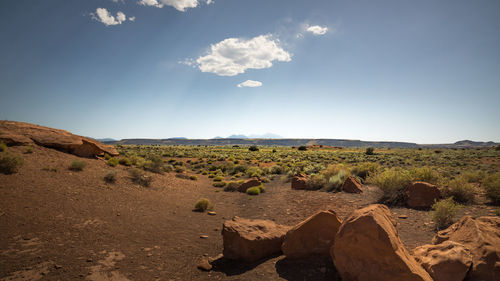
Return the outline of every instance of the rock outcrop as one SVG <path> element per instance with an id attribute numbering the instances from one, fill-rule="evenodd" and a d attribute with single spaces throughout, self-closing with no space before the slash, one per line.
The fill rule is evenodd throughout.
<path id="1" fill-rule="evenodd" d="M 289 258 L 304 258 L 314 254 L 325 255 L 329 255 L 331 247 L 334 244 L 335 236 L 341 224 L 341 220 L 339 219 L 334 211 L 322 211 L 313 215 L 295 226 L 287 232 L 282 245 L 282 252 Z"/>
<path id="2" fill-rule="evenodd" d="M 437 245 L 425 245 L 415 248 L 413 253 L 415 258 L 424 268 L 430 275 L 434 281 L 463 281 L 472 264 L 472 256 L 470 250 L 465 247 L 461 244 L 451 241 L 446 241 Z"/>
<path id="3" fill-rule="evenodd" d="M 281 244 L 286 233 L 290 228 L 287 226 L 280 225 L 268 220 L 254 220 L 235 217 L 233 219 L 224 222 L 222 231 L 223 243 L 223 254 L 225 258 L 237 260 L 241 260 L 247 262 L 253 262 L 281 252 Z"/>
<path id="4" fill-rule="evenodd" d="M 305 189 L 310 189 L 309 181 L 310 181 L 308 176 L 304 174 L 301 174 L 294 176 L 291 181 L 291 188 L 294 189 L 300 190 Z"/>
<path id="5" fill-rule="evenodd" d="M 449 240 L 462 244 L 470 250 L 472 254 L 472 266 L 467 275 L 467 280 L 500 280 L 500 217 L 483 216 L 475 219 L 470 216 L 465 216 L 457 222 L 446 229 L 439 232 L 433 239 L 433 244 L 439 244 Z"/>
<path id="6" fill-rule="evenodd" d="M 255 178 L 252 178 L 245 181 L 238 187 L 238 191 L 241 192 L 246 192 L 247 189 L 252 187 L 261 185 L 262 183 L 259 179 Z"/>
<path id="7" fill-rule="evenodd" d="M 432 279 L 422 266 L 414 259 L 406 249 L 400 239 L 393 219 L 388 208 L 384 205 L 376 204 L 354 211 L 342 224 L 335 238 L 335 242 L 331 250 L 332 258 L 339 273 L 344 281 L 365 281 L 372 280 L 388 281 L 392 280 L 419 281 L 425 280 L 431 281 Z"/>
<path id="8" fill-rule="evenodd" d="M 113 156 L 119 155 L 113 146 L 103 144 L 98 141 L 93 139 L 72 134 L 68 131 L 50 128 L 22 122 L 8 121 L 0 121 L 0 140 L 8 145 L 30 145 L 34 144 L 55 149 L 83 157 L 93 157 L 106 154 Z"/>
<path id="9" fill-rule="evenodd" d="M 421 209 L 428 209 L 439 199 L 441 195 L 439 189 L 434 185 L 424 182 L 413 182 L 406 190 L 406 194 L 407 200 L 406 202 L 408 207 L 412 208 Z"/>
<path id="10" fill-rule="evenodd" d="M 342 186 L 342 190 L 345 192 L 352 193 L 361 193 L 363 192 L 361 183 L 358 182 L 355 177 L 349 176 L 344 182 Z"/>

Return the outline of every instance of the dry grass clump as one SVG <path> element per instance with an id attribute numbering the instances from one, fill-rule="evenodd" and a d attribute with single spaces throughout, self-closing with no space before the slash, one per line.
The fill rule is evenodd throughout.
<path id="1" fill-rule="evenodd" d="M 210 206 L 211 203 L 209 199 L 205 198 L 201 198 L 195 203 L 194 210 L 199 212 L 203 212 L 207 210 Z"/>
<path id="2" fill-rule="evenodd" d="M 223 181 L 215 181 L 217 182 L 213 182 L 212 185 L 215 187 L 225 187 L 227 183 Z"/>
<path id="3" fill-rule="evenodd" d="M 70 166 L 69 169 L 73 171 L 81 171 L 86 167 L 87 163 L 83 161 L 73 161 Z"/>
<path id="4" fill-rule="evenodd" d="M 107 160 L 107 164 L 112 167 L 116 167 L 119 163 L 119 160 L 115 158 L 112 157 Z"/>
<path id="5" fill-rule="evenodd" d="M 261 185 L 248 188 L 246 191 L 247 194 L 250 195 L 258 195 L 265 192 L 265 188 L 263 184 L 261 184 Z"/>
<path id="6" fill-rule="evenodd" d="M 133 182 L 145 187 L 149 187 L 152 181 L 152 177 L 148 175 L 145 174 L 145 173 L 138 169 L 131 169 L 129 172 L 131 179 Z"/>
<path id="7" fill-rule="evenodd" d="M 466 204 L 470 204 L 474 202 L 477 191 L 476 187 L 467 181 L 466 177 L 460 176 L 448 182 L 448 183 L 443 190 L 445 197 L 453 197 L 456 202 Z"/>
<path id="8" fill-rule="evenodd" d="M 0 152 L 3 152 L 7 150 L 7 145 L 5 143 L 1 142 L 0 143 Z"/>
<path id="9" fill-rule="evenodd" d="M 437 184 L 440 180 L 440 178 L 441 178 L 439 174 L 435 169 L 436 168 L 428 167 L 421 167 L 419 168 L 414 168 L 409 170 L 412 181 L 420 181 L 429 183 L 433 184 Z"/>
<path id="10" fill-rule="evenodd" d="M 104 177 L 104 181 L 107 183 L 115 183 L 116 181 L 117 172 L 115 171 L 111 171 L 107 173 Z"/>
<path id="11" fill-rule="evenodd" d="M 380 170 L 380 166 L 378 163 L 372 162 L 366 162 L 358 164 L 351 169 L 351 174 L 359 178 L 364 182 L 369 175 L 374 174 Z"/>
<path id="12" fill-rule="evenodd" d="M 498 172 L 487 176 L 482 185 L 486 191 L 486 195 L 494 204 L 499 205 L 500 205 L 500 172 Z"/>
<path id="13" fill-rule="evenodd" d="M 386 170 L 381 173 L 370 175 L 367 179 L 367 183 L 373 184 L 377 186 L 382 190 L 383 194 L 382 199 L 381 197 L 380 202 L 389 205 L 401 205 L 404 201 L 404 191 L 409 185 L 412 181 L 411 174 L 406 170 L 401 169 L 397 168 L 391 168 Z"/>
<path id="14" fill-rule="evenodd" d="M 24 160 L 21 156 L 12 155 L 8 153 L 2 153 L 4 154 L 0 156 L 0 172 L 4 174 L 12 174 L 18 172 L 19 168 L 24 164 Z"/>
<path id="15" fill-rule="evenodd" d="M 454 202 L 453 197 L 449 197 L 449 198 L 436 202 L 432 207 L 431 215 L 434 222 L 438 230 L 443 229 L 449 226 L 454 223 L 455 217 L 458 210 L 461 210 L 462 206 Z"/>

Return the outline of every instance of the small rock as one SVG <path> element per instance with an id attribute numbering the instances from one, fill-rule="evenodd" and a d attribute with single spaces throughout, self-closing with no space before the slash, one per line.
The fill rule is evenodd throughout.
<path id="1" fill-rule="evenodd" d="M 89 258 L 85 261 L 90 262 L 94 261 L 90 258 Z"/>
<path id="2" fill-rule="evenodd" d="M 407 215 L 399 215 L 398 218 L 405 219 L 409 218 L 408 217 Z"/>
<path id="3" fill-rule="evenodd" d="M 55 269 L 60 269 L 63 267 L 60 265 L 56 264 L 54 265 Z"/>
<path id="4" fill-rule="evenodd" d="M 200 238 L 202 239 L 206 239 L 209 237 L 206 235 L 200 235 Z"/>
<path id="5" fill-rule="evenodd" d="M 212 270 L 212 266 L 209 261 L 208 258 L 204 257 L 202 257 L 199 262 L 197 266 L 197 268 L 204 271 L 208 271 Z"/>
<path id="6" fill-rule="evenodd" d="M 216 214 L 216 212 L 214 211 L 210 211 L 206 214 L 213 216 L 217 215 Z"/>
<path id="7" fill-rule="evenodd" d="M 320 272 L 324 274 L 325 272 L 326 274 L 326 268 L 325 267 L 321 267 L 320 270 Z"/>

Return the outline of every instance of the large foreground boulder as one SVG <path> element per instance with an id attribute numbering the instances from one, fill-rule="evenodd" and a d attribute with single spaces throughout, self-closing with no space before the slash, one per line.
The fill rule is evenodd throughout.
<path id="1" fill-rule="evenodd" d="M 342 186 L 342 190 L 345 192 L 350 193 L 361 193 L 363 192 L 361 183 L 358 182 L 355 177 L 349 176 L 344 182 Z"/>
<path id="2" fill-rule="evenodd" d="M 414 257 L 432 277 L 434 281 L 463 281 L 472 264 L 472 255 L 469 249 L 466 248 L 461 244 L 451 241 L 446 241 L 437 245 L 426 245 L 420 246 L 414 249 Z"/>
<path id="3" fill-rule="evenodd" d="M 314 254 L 325 255 L 329 255 L 331 247 L 334 244 L 335 236 L 341 224 L 341 220 L 339 219 L 334 211 L 321 211 L 298 224 L 288 231 L 282 245 L 282 252 L 289 258 L 304 258 Z"/>
<path id="4" fill-rule="evenodd" d="M 233 219 L 224 222 L 222 231 L 223 241 L 223 256 L 229 259 L 241 260 L 247 262 L 253 262 L 281 252 L 281 246 L 284 237 L 289 228 L 288 226 L 280 225 L 268 220 L 254 220 L 235 217 Z"/>
<path id="5" fill-rule="evenodd" d="M 310 184 L 309 185 L 310 180 L 308 176 L 304 174 L 300 174 L 295 176 L 294 176 L 291 181 L 291 188 L 294 189 L 298 190 L 307 189 L 311 189 Z"/>
<path id="6" fill-rule="evenodd" d="M 263 183 L 257 178 L 252 178 L 245 181 L 238 187 L 238 191 L 241 192 L 246 192 L 247 189 L 252 187 L 261 185 Z"/>
<path id="7" fill-rule="evenodd" d="M 334 263 L 343 281 L 372 281 L 376 280 L 385 281 L 398 280 L 413 281 L 432 280 L 430 276 L 405 248 L 398 235 L 394 220 L 391 215 L 389 209 L 384 205 L 376 204 L 354 211 L 342 224 L 335 238 L 335 242 L 332 248 L 331 252 Z"/>
<path id="8" fill-rule="evenodd" d="M 72 134 L 68 131 L 50 128 L 22 122 L 8 121 L 0 121 L 0 140 L 8 145 L 26 145 L 35 144 L 46 147 L 52 148 L 79 156 L 84 157 L 92 157 L 107 154 L 114 156 L 119 154 L 113 146 L 103 144 L 97 140 Z"/>
<path id="9" fill-rule="evenodd" d="M 406 190 L 407 203 L 408 207 L 412 208 L 421 209 L 428 209 L 439 199 L 441 195 L 439 189 L 434 185 L 424 182 L 417 182 L 412 183 Z"/>
<path id="10" fill-rule="evenodd" d="M 500 217 L 496 217 L 486 216 L 475 219 L 470 216 L 465 216 L 456 223 L 452 225 L 448 228 L 439 232 L 433 239 L 433 244 L 438 244 L 449 240 L 462 244 L 471 251 L 473 261 L 472 266 L 467 275 L 467 280 L 500 280 Z"/>

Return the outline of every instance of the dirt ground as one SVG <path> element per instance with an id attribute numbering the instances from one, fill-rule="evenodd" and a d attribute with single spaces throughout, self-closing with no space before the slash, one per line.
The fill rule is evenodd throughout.
<path id="1" fill-rule="evenodd" d="M 33 154 L 23 154 L 25 147 L 10 147 L 9 151 L 23 156 L 25 163 L 17 174 L 9 175 L 0 174 L 0 280 L 240 280 L 336 280 L 337 276 L 330 259 L 317 257 L 306 260 L 289 260 L 279 255 L 251 265 L 220 259 L 212 272 L 203 272 L 197 269 L 197 263 L 203 255 L 216 256 L 222 252 L 222 237 L 220 233 L 223 222 L 235 216 L 273 220 L 280 224 L 294 225 L 319 210 L 332 209 L 344 219 L 354 210 L 377 201 L 378 191 L 373 187 L 366 187 L 369 191 L 360 195 L 354 194 L 291 190 L 289 183 L 283 183 L 278 180 L 266 184 L 266 193 L 253 197 L 237 192 L 224 192 L 219 188 L 211 187 L 211 180 L 199 174 L 197 182 L 176 178 L 173 173 L 162 175 L 154 174 L 151 187 L 145 188 L 132 183 L 128 176 L 127 168 L 122 166 L 114 168 L 108 166 L 104 160 L 94 159 L 82 159 L 88 164 L 82 172 L 75 172 L 68 169 L 71 162 L 82 158 L 35 145 Z M 418 245 L 429 243 L 435 234 L 428 212 L 392 207 L 392 212 L 398 222 L 398 229 L 401 239 L 410 251 Z M 214 205 L 215 216 L 192 211 L 195 202 L 202 197 L 209 198 Z M 494 214 L 494 207 L 482 205 L 472 205 L 463 209 L 462 214 L 477 216 Z M 118 171 L 116 184 L 106 184 L 102 177 L 111 170 Z M 408 218 L 399 218 L 403 214 Z"/>

